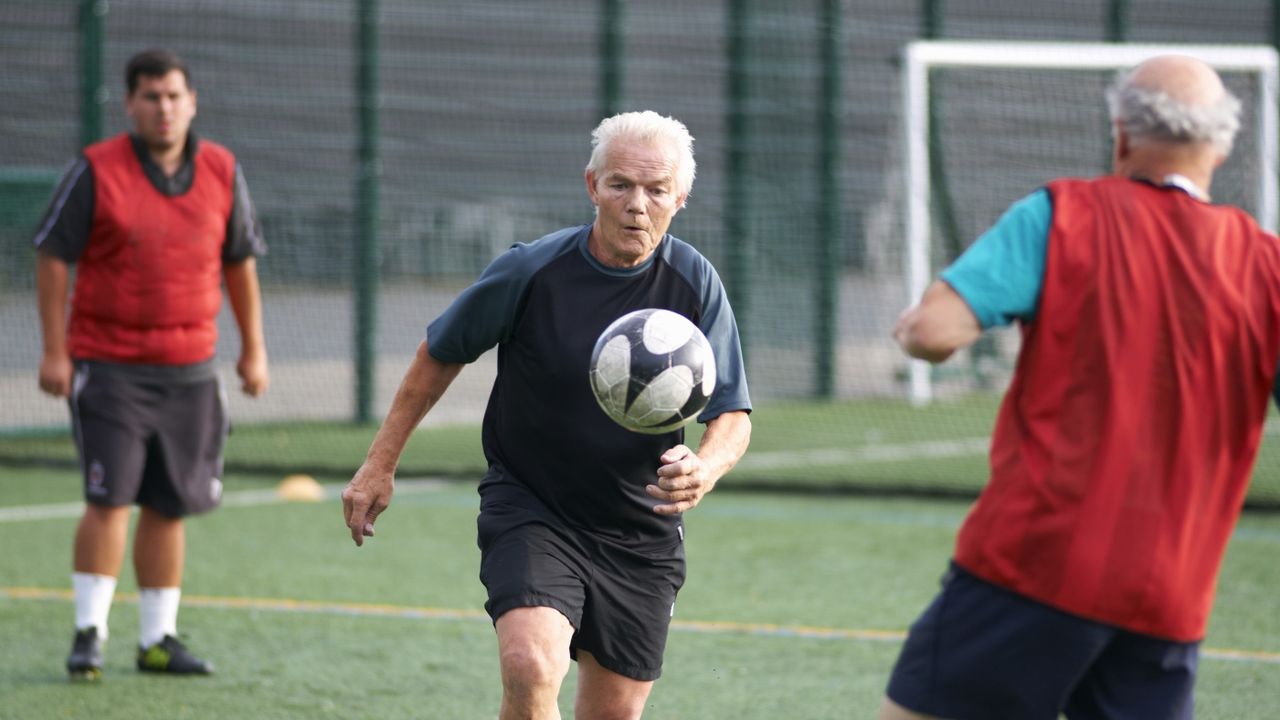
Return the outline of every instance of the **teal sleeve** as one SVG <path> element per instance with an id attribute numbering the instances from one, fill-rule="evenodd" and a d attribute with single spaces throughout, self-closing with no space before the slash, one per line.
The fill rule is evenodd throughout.
<path id="1" fill-rule="evenodd" d="M 1052 211 L 1051 201 L 1047 190 L 1041 188 L 1015 203 L 951 265 L 941 273 L 941 279 L 953 288 L 967 303 L 983 329 L 1011 324 L 1015 320 L 1031 321 L 1035 317 L 1042 288 Z"/>

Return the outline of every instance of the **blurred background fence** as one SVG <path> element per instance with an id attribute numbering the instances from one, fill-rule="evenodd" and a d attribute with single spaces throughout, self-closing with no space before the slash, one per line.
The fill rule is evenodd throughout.
<path id="1" fill-rule="evenodd" d="M 591 130 L 601 117 L 621 110 L 650 109 L 684 120 L 694 136 L 699 172 L 688 204 L 671 231 L 698 246 L 719 268 L 740 317 L 754 396 L 760 404 L 905 399 L 905 366 L 887 331 L 909 299 L 904 281 L 899 63 L 902 45 L 919 38 L 1274 45 L 1280 36 L 1277 2 L 1238 0 L 1212 5 L 1191 0 L 922 1 L 874 0 L 545 0 L 221 0 L 0 0 L 0 334 L 0 433 L 11 437 L 66 428 L 66 406 L 38 394 L 35 379 L 40 350 L 30 240 L 59 171 L 85 143 L 128 129 L 122 105 L 124 61 L 140 49 L 169 46 L 189 61 L 200 110 L 194 130 L 231 148 L 242 162 L 271 252 L 260 261 L 273 386 L 261 401 L 231 400 L 238 423 L 379 420 L 429 321 L 501 250 L 592 218 L 582 179 Z M 1015 199 L 1056 175 L 1104 171 L 1108 146 L 1101 90 L 1106 78 L 956 77 L 938 84 L 933 155 L 935 268 L 946 263 Z M 429 423 L 477 423 L 493 376 L 488 356 L 464 374 Z M 936 371 L 955 396 L 1001 389 L 1001 350 L 994 350 L 995 372 L 965 358 Z M 238 337 L 224 311 L 219 352 L 224 374 L 232 378 Z M 1218 197 L 1250 208 L 1248 177 L 1226 183 Z M 985 434 L 991 422 L 988 408 L 956 432 Z M 279 457 L 282 469 L 304 458 Z"/>

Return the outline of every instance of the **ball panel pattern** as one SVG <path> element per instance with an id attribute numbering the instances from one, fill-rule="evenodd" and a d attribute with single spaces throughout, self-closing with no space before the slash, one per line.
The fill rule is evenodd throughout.
<path id="1" fill-rule="evenodd" d="M 592 390 L 603 411 L 617 423 L 632 431 L 653 434 L 669 432 L 691 422 L 706 405 L 715 386 L 715 366 L 713 353 L 707 340 L 693 323 L 677 313 L 658 309 L 645 309 L 628 313 L 614 322 L 602 333 L 595 346 L 591 360 L 590 379 Z"/>

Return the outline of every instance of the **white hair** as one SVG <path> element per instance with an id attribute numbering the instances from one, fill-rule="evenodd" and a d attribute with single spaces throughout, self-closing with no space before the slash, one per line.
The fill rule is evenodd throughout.
<path id="1" fill-rule="evenodd" d="M 1114 82 L 1108 89 L 1106 96 L 1114 135 L 1118 124 L 1135 141 L 1150 140 L 1179 143 L 1208 142 L 1224 156 L 1230 154 L 1239 126 L 1240 101 L 1226 88 L 1213 103 L 1188 104 L 1175 99 L 1165 92 L 1136 86 L 1131 83 L 1133 70 L 1119 72 Z"/>
<path id="2" fill-rule="evenodd" d="M 691 190 L 696 171 L 696 163 L 693 156 L 693 138 L 684 124 L 674 118 L 662 116 L 655 112 L 647 111 L 622 113 L 602 120 L 592 133 L 592 153 L 585 169 L 598 176 L 604 171 L 608 150 L 612 142 L 622 137 L 653 143 L 666 142 L 676 151 L 675 186 L 676 193 L 687 196 Z"/>

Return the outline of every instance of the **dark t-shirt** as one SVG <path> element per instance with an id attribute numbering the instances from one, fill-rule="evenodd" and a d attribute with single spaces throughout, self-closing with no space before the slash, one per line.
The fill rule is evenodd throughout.
<path id="1" fill-rule="evenodd" d="M 591 225 L 564 229 L 528 244 L 519 244 L 497 258 L 427 329 L 429 351 L 439 361 L 469 363 L 494 345 L 498 345 L 498 373 L 484 418 L 483 447 L 491 468 L 481 485 L 482 513 L 511 513 L 513 523 L 538 520 L 567 525 L 604 541 L 639 549 L 666 547 L 679 539 L 679 516 L 658 516 L 644 485 L 655 483 L 660 454 L 683 441 L 683 430 L 660 435 L 643 435 L 623 429 L 603 414 L 592 393 L 588 377 L 589 360 L 598 335 L 614 320 L 632 310 L 655 307 L 671 310 L 690 318 L 710 340 L 717 362 L 717 386 L 699 421 L 706 422 L 726 412 L 751 409 L 737 327 L 722 284 L 710 263 L 688 244 L 667 235 L 650 259 L 637 268 L 619 269 L 602 266 L 586 249 Z"/>

